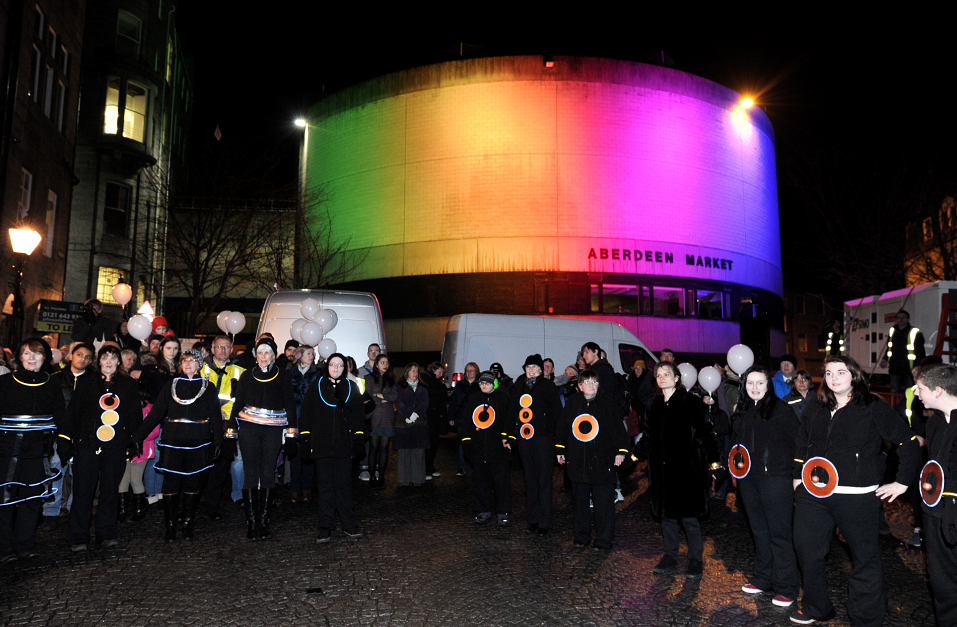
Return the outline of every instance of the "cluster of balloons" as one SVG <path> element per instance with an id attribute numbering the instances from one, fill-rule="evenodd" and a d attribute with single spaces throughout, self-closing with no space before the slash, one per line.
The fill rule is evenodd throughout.
<path id="1" fill-rule="evenodd" d="M 216 319 L 217 325 L 224 333 L 229 333 L 235 335 L 242 331 L 245 326 L 246 322 L 245 316 L 239 312 L 232 312 L 224 310 L 218 314 Z"/>
<path id="2" fill-rule="evenodd" d="M 721 374 L 719 369 L 709 365 L 699 372 L 689 363 L 684 363 L 677 366 L 681 376 L 681 382 L 688 390 L 698 382 L 704 390 L 710 394 L 714 393 L 721 384 Z M 739 344 L 734 346 L 728 351 L 727 358 L 728 366 L 736 373 L 743 373 L 754 364 L 754 353 L 747 345 Z"/>
<path id="3" fill-rule="evenodd" d="M 291 338 L 303 345 L 316 347 L 319 354 L 322 358 L 326 359 L 338 350 L 335 343 L 332 339 L 324 336 L 336 326 L 338 319 L 336 312 L 330 309 L 321 309 L 319 304 L 315 299 L 305 298 L 300 305 L 300 311 L 302 318 L 293 322 L 290 327 Z"/>

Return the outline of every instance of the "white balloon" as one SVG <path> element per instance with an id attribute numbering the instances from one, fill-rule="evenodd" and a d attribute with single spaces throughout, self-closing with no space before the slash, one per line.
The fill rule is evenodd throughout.
<path id="1" fill-rule="evenodd" d="M 124 306 L 132 299 L 132 289 L 130 285 L 125 283 L 119 283 L 112 288 L 112 295 L 115 301 L 119 303 L 119 305 Z"/>
<path id="2" fill-rule="evenodd" d="M 328 338 L 325 338 L 319 342 L 318 346 L 318 350 L 320 355 L 323 359 L 327 359 L 333 354 L 337 351 L 337 347 L 334 341 Z"/>
<path id="3" fill-rule="evenodd" d="M 754 364 L 754 353 L 747 345 L 739 344 L 730 348 L 727 355 L 727 364 L 735 373 L 741 375 Z"/>
<path id="4" fill-rule="evenodd" d="M 301 302 L 300 311 L 303 318 L 307 320 L 313 320 L 316 313 L 320 308 L 319 304 L 315 299 L 307 298 Z"/>
<path id="5" fill-rule="evenodd" d="M 226 321 L 231 312 L 227 310 L 224 310 L 217 315 L 216 322 L 218 327 L 222 332 L 227 333 L 228 329 L 226 325 Z"/>
<path id="6" fill-rule="evenodd" d="M 302 319 L 298 319 L 293 322 L 290 327 L 290 334 L 293 339 L 301 344 L 302 342 L 301 334 L 300 334 L 302 327 L 308 322 Z"/>
<path id="7" fill-rule="evenodd" d="M 684 385 L 685 389 L 690 390 L 695 384 L 697 380 L 697 369 L 689 363 L 685 362 L 677 366 L 679 371 L 681 374 L 681 378 L 680 383 Z"/>
<path id="8" fill-rule="evenodd" d="M 328 332 L 332 328 L 333 319 L 331 310 L 325 309 L 320 310 L 313 316 L 313 320 L 322 327 L 324 331 Z"/>
<path id="9" fill-rule="evenodd" d="M 244 315 L 239 312 L 231 312 L 226 319 L 226 325 L 228 332 L 234 335 L 242 331 L 245 326 L 246 322 Z"/>
<path id="10" fill-rule="evenodd" d="M 707 366 L 698 373 L 698 382 L 704 390 L 710 394 L 714 393 L 719 387 L 721 383 L 721 374 L 719 370 L 712 366 Z"/>
<path id="11" fill-rule="evenodd" d="M 336 312 L 332 309 L 328 309 L 328 311 L 331 316 L 331 322 L 330 326 L 324 328 L 325 332 L 330 332 L 334 329 L 338 322 L 338 316 Z"/>
<path id="12" fill-rule="evenodd" d="M 311 321 L 307 321 L 302 325 L 300 334 L 301 336 L 301 343 L 307 346 L 317 346 L 323 340 L 323 330 L 321 326 L 315 322 Z"/>
<path id="13" fill-rule="evenodd" d="M 128 322 L 128 333 L 136 339 L 142 341 L 147 339 L 152 332 L 152 324 L 144 315 L 138 314 L 130 318 Z"/>

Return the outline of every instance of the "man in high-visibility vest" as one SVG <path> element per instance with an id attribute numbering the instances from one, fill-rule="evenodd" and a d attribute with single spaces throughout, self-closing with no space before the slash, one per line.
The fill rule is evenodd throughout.
<path id="1" fill-rule="evenodd" d="M 840 321 L 834 320 L 827 335 L 826 350 L 826 355 L 845 355 L 844 335 Z"/>
<path id="2" fill-rule="evenodd" d="M 919 328 L 910 325 L 910 315 L 906 310 L 900 309 L 896 315 L 896 323 L 888 330 L 888 337 L 886 359 L 890 377 L 890 393 L 899 394 L 915 383 L 911 371 L 926 355 L 924 344 L 924 338 Z"/>
<path id="3" fill-rule="evenodd" d="M 235 421 L 229 419 L 234 401 L 233 390 L 245 369 L 232 362 L 232 342 L 228 336 L 219 336 L 214 339 L 212 346 L 212 355 L 205 360 L 200 371 L 200 376 L 209 380 L 212 385 L 216 387 L 226 432 L 221 459 L 216 461 L 209 477 L 204 502 L 205 514 L 212 520 L 220 519 L 219 508 L 222 492 L 228 478 L 232 475 L 233 492 L 239 493 L 243 480 L 243 467 L 237 444 L 238 432 Z M 231 499 L 241 501 L 241 493 Z"/>

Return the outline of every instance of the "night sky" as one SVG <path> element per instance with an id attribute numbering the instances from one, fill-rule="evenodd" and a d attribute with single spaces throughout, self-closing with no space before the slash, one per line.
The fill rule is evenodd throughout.
<path id="1" fill-rule="evenodd" d="M 804 197 L 794 189 L 807 173 L 825 171 L 830 184 L 867 185 L 867 177 L 887 178 L 905 169 L 913 182 L 929 164 L 951 159 L 957 126 L 952 96 L 955 64 L 954 44 L 942 15 L 869 16 L 840 23 L 781 14 L 775 23 L 731 15 L 744 9 L 729 4 L 727 10 L 686 23 L 694 11 L 690 8 L 679 17 L 644 15 L 626 19 L 621 15 L 559 15 L 556 5 L 530 4 L 521 19 L 498 8 L 469 5 L 469 13 L 454 13 L 454 8 L 408 18 L 367 11 L 344 13 L 330 11 L 327 3 L 309 3 L 300 8 L 283 2 L 283 10 L 239 13 L 232 2 L 181 2 L 176 15 L 183 48 L 193 58 L 195 101 L 193 137 L 203 140 L 219 125 L 225 141 L 232 139 L 274 149 L 294 176 L 299 133 L 291 122 L 324 94 L 365 79 L 413 66 L 456 59 L 460 41 L 477 48 L 471 55 L 542 54 L 596 56 L 648 62 L 650 55 L 667 54 L 676 69 L 698 75 L 751 96 L 766 109 L 776 134 L 786 284 L 814 284 L 806 266 L 791 262 L 808 254 L 808 244 L 823 225 L 803 213 Z"/>

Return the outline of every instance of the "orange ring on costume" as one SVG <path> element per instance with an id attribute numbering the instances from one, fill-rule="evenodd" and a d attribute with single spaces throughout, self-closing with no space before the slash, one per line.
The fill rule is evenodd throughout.
<path id="1" fill-rule="evenodd" d="M 114 438 L 115 434 L 115 430 L 111 426 L 105 425 L 101 425 L 96 431 L 96 435 L 99 440 L 103 442 L 108 442 Z"/>
<path id="2" fill-rule="evenodd" d="M 731 448 L 729 453 L 728 466 L 729 473 L 736 479 L 744 479 L 748 474 L 751 467 L 751 461 L 749 453 L 746 447 L 742 444 L 737 444 Z"/>
<path id="3" fill-rule="evenodd" d="M 120 402 L 119 397 L 112 393 L 108 393 L 101 396 L 99 402 L 100 407 L 104 410 L 115 410 L 119 406 Z"/>
<path id="4" fill-rule="evenodd" d="M 112 410 L 108 410 L 103 412 L 101 416 L 101 420 L 103 424 L 108 426 L 112 426 L 118 423 L 119 419 L 118 413 Z"/>
<path id="5" fill-rule="evenodd" d="M 593 440 L 597 437 L 599 430 L 599 424 L 595 417 L 589 414 L 582 414 L 574 419 L 572 427 L 573 434 L 576 439 L 582 442 L 589 442 Z M 581 430 L 582 425 L 587 423 L 591 427 L 587 433 Z"/>
<path id="6" fill-rule="evenodd" d="M 802 480 L 805 487 L 810 494 L 818 498 L 827 498 L 832 494 L 839 484 L 839 479 L 838 472 L 833 463 L 823 457 L 815 457 L 808 460 L 804 465 L 802 472 Z M 827 482 L 814 481 L 813 477 L 822 470 L 827 473 Z"/>
<path id="7" fill-rule="evenodd" d="M 530 394 L 523 394 L 520 398 L 520 403 L 521 407 L 526 408 L 530 407 L 532 405 L 533 399 Z"/>
<path id="8" fill-rule="evenodd" d="M 935 507 L 940 501 L 942 497 L 944 489 L 944 472 L 940 464 L 934 460 L 930 460 L 924 466 L 920 475 L 920 491 L 923 502 L 929 507 Z M 924 489 L 928 484 L 931 489 Z"/>
<path id="9" fill-rule="evenodd" d="M 490 406 L 481 405 L 475 408 L 472 415 L 473 423 L 478 429 L 487 429 L 494 423 L 495 417 L 495 410 Z M 487 419 L 483 421 L 481 417 L 482 410 L 487 412 Z"/>
<path id="10" fill-rule="evenodd" d="M 534 428 L 531 424 L 523 424 L 520 430 L 520 434 L 522 438 L 527 440 L 531 439 L 534 435 Z"/>
<path id="11" fill-rule="evenodd" d="M 533 414 L 532 410 L 528 407 L 524 407 L 524 408 L 520 410 L 519 415 L 520 421 L 523 423 L 528 423 L 532 420 Z"/>

